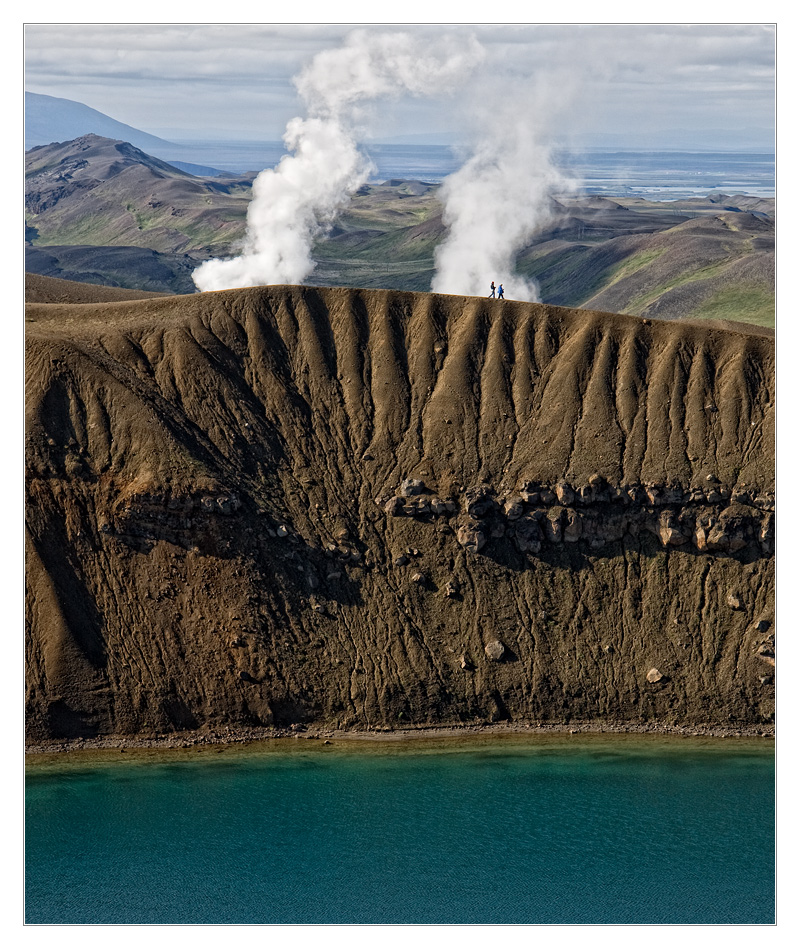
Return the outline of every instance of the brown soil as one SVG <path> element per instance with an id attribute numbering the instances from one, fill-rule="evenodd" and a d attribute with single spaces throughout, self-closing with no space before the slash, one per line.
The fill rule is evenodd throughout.
<path id="1" fill-rule="evenodd" d="M 169 294 L 119 288 L 90 284 L 26 273 L 25 278 L 25 299 L 27 303 L 109 303 L 167 296 Z"/>
<path id="2" fill-rule="evenodd" d="M 126 302 L 27 305 L 27 732 L 31 744 L 67 739 L 277 728 L 375 729 L 488 723 L 602 723 L 608 728 L 769 729 L 774 713 L 773 541 L 774 471 L 774 341 L 767 336 L 540 305 L 418 293 L 291 287 L 271 287 Z"/>

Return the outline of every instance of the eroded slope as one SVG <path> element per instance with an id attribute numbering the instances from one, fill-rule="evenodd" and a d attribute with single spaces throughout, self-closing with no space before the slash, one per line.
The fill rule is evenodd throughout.
<path id="1" fill-rule="evenodd" d="M 119 303 L 28 306 L 28 727 L 31 738 L 311 721 L 363 726 L 503 719 L 753 723 L 770 721 L 773 710 L 774 345 L 770 338 L 541 305 L 390 291 L 274 287 Z"/>

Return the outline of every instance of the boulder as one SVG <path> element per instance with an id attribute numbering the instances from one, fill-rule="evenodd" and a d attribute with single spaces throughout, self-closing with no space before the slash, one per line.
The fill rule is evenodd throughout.
<path id="1" fill-rule="evenodd" d="M 647 681 L 651 683 L 657 683 L 664 680 L 665 676 L 657 668 L 653 667 L 648 672 L 646 676 Z"/>
<path id="2" fill-rule="evenodd" d="M 730 592 L 727 596 L 726 602 L 729 607 L 734 610 L 743 610 L 743 605 L 742 600 L 738 593 Z"/>
<path id="3" fill-rule="evenodd" d="M 396 516 L 404 512 L 405 503 L 403 498 L 399 496 L 394 496 L 384 503 L 384 510 L 387 515 L 392 516 Z"/>
<path id="4" fill-rule="evenodd" d="M 635 505 L 644 505 L 650 502 L 644 487 L 639 484 L 634 484 L 627 487 L 627 495 L 630 501 Z"/>
<path id="5" fill-rule="evenodd" d="M 563 538 L 565 543 L 575 543 L 580 539 L 582 532 L 582 524 L 581 519 L 577 512 L 570 508 L 565 509 L 565 520 L 563 532 Z"/>
<path id="6" fill-rule="evenodd" d="M 541 550 L 542 533 L 541 529 L 537 521 L 532 516 L 523 516 L 516 521 L 514 527 L 514 536 L 515 542 L 519 550 L 523 553 L 537 553 Z"/>
<path id="7" fill-rule="evenodd" d="M 429 501 L 422 497 L 416 497 L 406 502 L 404 509 L 407 513 L 413 516 L 425 516 L 430 513 L 431 510 Z"/>
<path id="8" fill-rule="evenodd" d="M 399 489 L 399 494 L 404 498 L 415 496 L 423 493 L 426 489 L 423 480 L 408 478 L 401 482 Z"/>
<path id="9" fill-rule="evenodd" d="M 705 526 L 699 523 L 695 526 L 694 540 L 697 550 L 703 552 L 708 549 L 707 540 L 707 534 Z"/>
<path id="10" fill-rule="evenodd" d="M 491 488 L 486 485 L 475 485 L 467 488 L 464 492 L 462 502 L 464 511 L 468 514 L 474 517 L 481 517 L 490 511 L 494 504 Z"/>
<path id="11" fill-rule="evenodd" d="M 561 543 L 563 534 L 563 509 L 558 508 L 549 510 L 546 517 L 543 522 L 542 527 L 545 540 L 552 543 Z"/>
<path id="12" fill-rule="evenodd" d="M 521 496 L 514 496 L 505 500 L 504 509 L 504 513 L 509 520 L 516 520 L 523 516 L 525 509 L 524 503 Z"/>
<path id="13" fill-rule="evenodd" d="M 555 495 L 559 503 L 563 505 L 568 505 L 574 502 L 575 498 L 575 493 L 571 486 L 564 481 L 559 481 L 554 488 Z"/>
<path id="14" fill-rule="evenodd" d="M 479 522 L 472 518 L 461 522 L 457 530 L 456 536 L 459 544 L 470 552 L 475 553 L 479 552 L 486 544 L 487 537 Z"/>
<path id="15" fill-rule="evenodd" d="M 663 546 L 680 546 L 687 542 L 687 538 L 683 532 L 676 516 L 673 511 L 666 511 L 661 514 L 659 520 L 658 535 Z"/>
<path id="16" fill-rule="evenodd" d="M 493 640 L 486 643 L 485 648 L 485 654 L 491 661 L 496 662 L 500 661 L 503 657 L 505 653 L 505 646 L 498 640 Z"/>
<path id="17" fill-rule="evenodd" d="M 448 513 L 448 507 L 446 502 L 440 498 L 435 497 L 430 500 L 430 510 L 434 515 L 439 516 Z"/>

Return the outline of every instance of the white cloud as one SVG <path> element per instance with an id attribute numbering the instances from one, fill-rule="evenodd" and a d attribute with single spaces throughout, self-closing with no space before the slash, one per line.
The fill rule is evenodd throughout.
<path id="1" fill-rule="evenodd" d="M 88 24 L 31 24 L 25 29 L 26 85 L 32 91 L 73 98 L 138 128 L 155 126 L 241 128 L 263 123 L 264 138 L 278 138 L 289 119 L 298 112 L 298 100 L 290 81 L 320 50 L 339 46 L 353 27 L 343 24 L 297 25 Z M 638 128 L 764 125 L 771 117 L 774 88 L 774 29 L 759 25 L 501 25 L 465 25 L 447 25 L 447 34 L 462 36 L 474 31 L 487 51 L 489 64 L 511 77 L 575 65 L 594 68 L 598 81 L 572 110 L 572 123 L 618 131 L 634 123 Z M 397 101 L 397 131 L 425 131 L 462 122 L 455 108 L 413 107 L 406 101 Z M 407 26 L 415 34 L 431 37 L 444 34 L 441 26 Z M 381 127 L 391 128 L 392 111 L 382 110 Z"/>

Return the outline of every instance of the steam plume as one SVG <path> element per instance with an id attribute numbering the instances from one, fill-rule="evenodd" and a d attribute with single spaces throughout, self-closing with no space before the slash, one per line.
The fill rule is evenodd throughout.
<path id="1" fill-rule="evenodd" d="M 242 255 L 228 260 L 210 259 L 194 271 L 193 279 L 200 291 L 278 283 L 300 283 L 315 267 L 310 252 L 315 239 L 324 233 L 352 193 L 366 181 L 372 169 L 371 161 L 356 147 L 356 131 L 359 103 L 405 92 L 417 95 L 452 92 L 483 57 L 483 49 L 473 38 L 463 42 L 447 38 L 425 44 L 405 33 L 372 34 L 362 30 L 351 33 L 341 48 L 320 52 L 294 82 L 309 109 L 309 117 L 290 120 L 283 139 L 291 155 L 285 155 L 277 167 L 261 172 L 255 180 L 247 218 L 247 231 Z"/>
<path id="2" fill-rule="evenodd" d="M 443 220 L 448 229 L 447 237 L 435 250 L 435 274 L 432 284 L 432 291 L 487 296 L 490 281 L 503 285 L 506 297 L 538 302 L 538 287 L 534 282 L 514 273 L 516 256 L 537 232 L 554 219 L 552 196 L 554 192 L 571 186 L 552 162 L 549 148 L 541 139 L 542 119 L 527 112 L 522 104 L 522 115 L 507 106 L 494 109 L 486 121 L 489 132 L 484 135 L 465 164 L 443 182 L 439 197 L 444 205 Z M 521 96 L 514 99 L 518 109 Z"/>

